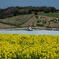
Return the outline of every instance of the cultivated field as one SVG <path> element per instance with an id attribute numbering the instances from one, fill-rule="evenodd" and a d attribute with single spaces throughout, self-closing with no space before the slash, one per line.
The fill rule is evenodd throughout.
<path id="1" fill-rule="evenodd" d="M 59 18 L 59 13 L 39 13 L 39 14 L 44 16 L 55 17 Z"/>
<path id="2" fill-rule="evenodd" d="M 18 15 L 20 16 L 16 16 L 9 18 L 4 19 L 0 19 L 0 23 L 5 24 L 16 26 L 21 26 L 19 25 L 23 24 L 29 20 L 32 16 L 33 15 Z"/>
<path id="3" fill-rule="evenodd" d="M 0 23 L 3 24 L 6 24 L 5 26 L 5 27 L 2 25 L 1 24 L 0 28 L 4 28 L 6 27 L 6 25 L 10 26 L 13 26 L 21 28 L 19 27 L 25 27 L 29 26 L 34 27 L 41 27 L 45 28 L 43 27 L 48 28 L 59 28 L 59 14 L 57 13 L 39 13 L 36 15 L 34 14 L 22 15 L 12 17 L 3 19 L 0 19 Z M 8 28 L 9 27 L 7 27 L 7 28 Z M 10 28 L 11 28 L 12 27 L 10 27 Z"/>
<path id="4" fill-rule="evenodd" d="M 11 34 L 0 34 L 0 59 L 59 59 L 59 34 L 58 36 L 46 35 L 25 35 Z"/>

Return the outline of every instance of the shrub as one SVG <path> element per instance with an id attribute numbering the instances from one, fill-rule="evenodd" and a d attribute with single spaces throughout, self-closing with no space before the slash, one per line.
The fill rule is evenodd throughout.
<path id="1" fill-rule="evenodd" d="M 44 24 L 36 24 L 36 26 L 44 26 Z"/>

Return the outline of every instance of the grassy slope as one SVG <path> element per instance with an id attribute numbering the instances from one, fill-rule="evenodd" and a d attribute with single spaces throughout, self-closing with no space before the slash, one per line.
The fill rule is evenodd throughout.
<path id="1" fill-rule="evenodd" d="M 14 16 L 14 17 L 6 18 L 6 19 L 0 19 L 0 23 L 2 23 L 2 24 L 13 25 L 13 26 L 20 26 L 20 25 L 25 25 L 26 23 L 27 25 L 31 23 L 29 21 L 36 18 L 35 17 L 33 18 L 34 15 L 33 14 L 29 14 L 29 15 L 19 15 L 19 16 Z M 41 15 L 41 16 L 49 16 L 49 17 L 59 17 L 59 14 L 56 13 L 39 13 L 39 16 Z M 27 23 L 29 23 L 27 24 Z M 35 22 L 35 21 L 34 22 Z"/>
<path id="2" fill-rule="evenodd" d="M 58 17 L 59 19 L 59 13 L 40 13 L 40 15 L 45 16 L 54 17 Z"/>
<path id="3" fill-rule="evenodd" d="M 0 19 L 0 23 L 12 25 L 17 26 L 19 26 L 23 24 L 29 20 L 33 15 L 31 14 L 29 15 L 22 15 L 16 16 L 9 18 L 4 19 Z"/>

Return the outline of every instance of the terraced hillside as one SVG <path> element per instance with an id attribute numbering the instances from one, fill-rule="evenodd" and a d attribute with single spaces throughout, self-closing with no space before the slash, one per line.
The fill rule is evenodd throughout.
<path id="1" fill-rule="evenodd" d="M 0 28 L 8 28 L 21 27 L 25 27 L 30 26 L 34 27 L 32 26 L 39 27 L 52 28 L 59 28 L 59 16 L 58 18 L 59 15 L 54 16 L 56 15 L 54 14 L 49 15 L 51 14 L 46 15 L 48 14 L 44 15 L 45 14 L 36 14 L 38 15 L 32 14 L 28 14 L 26 15 L 21 15 L 8 18 L 2 19 L 0 19 Z M 51 15 L 52 15 L 52 16 L 51 17 Z"/>
<path id="2" fill-rule="evenodd" d="M 9 25 L 18 26 L 22 25 L 23 24 L 29 20 L 29 19 L 33 17 L 33 15 L 31 14 L 27 15 L 22 15 L 16 16 L 9 18 L 4 19 L 0 19 L 0 23 Z"/>
<path id="3" fill-rule="evenodd" d="M 33 17 L 29 19 L 26 23 L 22 24 L 22 26 L 32 26 L 39 27 L 52 28 L 59 28 L 59 18 L 58 17 L 50 16 L 38 15 L 33 15 Z"/>

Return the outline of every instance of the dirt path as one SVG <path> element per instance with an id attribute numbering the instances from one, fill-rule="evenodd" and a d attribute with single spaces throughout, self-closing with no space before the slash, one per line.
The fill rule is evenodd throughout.
<path id="1" fill-rule="evenodd" d="M 35 27 L 37 19 L 36 19 L 34 15 L 32 18 L 27 21 L 27 22 L 20 26 L 32 26 L 34 24 Z"/>

